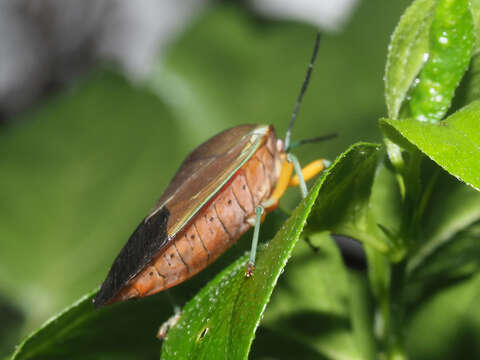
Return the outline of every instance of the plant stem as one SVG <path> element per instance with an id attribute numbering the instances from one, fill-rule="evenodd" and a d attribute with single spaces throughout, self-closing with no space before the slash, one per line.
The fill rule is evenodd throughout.
<path id="1" fill-rule="evenodd" d="M 404 325 L 405 316 L 403 296 L 404 282 L 405 278 L 406 262 L 404 261 L 392 265 L 390 288 L 390 293 L 388 305 L 388 315 L 389 323 L 387 345 L 387 358 L 393 360 L 407 359 L 405 348 Z"/>

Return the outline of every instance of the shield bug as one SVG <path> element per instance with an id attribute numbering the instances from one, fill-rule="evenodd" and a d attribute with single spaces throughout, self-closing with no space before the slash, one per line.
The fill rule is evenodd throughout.
<path id="1" fill-rule="evenodd" d="M 277 138 L 272 125 L 242 125 L 223 131 L 199 146 L 189 154 L 153 209 L 135 230 L 115 260 L 94 301 L 96 307 L 132 298 L 148 296 L 170 288 L 190 278 L 210 264 L 232 245 L 253 225 L 254 231 L 251 254 L 246 271 L 246 276 L 252 276 L 254 272 L 255 257 L 260 224 L 265 214 L 275 209 L 288 186 L 299 186 L 304 197 L 308 191 L 305 182 L 323 170 L 327 165 L 324 160 L 317 160 L 301 169 L 298 160 L 288 151 L 295 145 L 290 142 L 291 132 L 304 94 L 307 88 L 319 47 L 320 34 L 317 34 L 313 54 L 284 141 Z M 322 140 L 330 136 L 303 140 L 296 144 Z M 294 168 L 297 174 L 292 177 Z"/>

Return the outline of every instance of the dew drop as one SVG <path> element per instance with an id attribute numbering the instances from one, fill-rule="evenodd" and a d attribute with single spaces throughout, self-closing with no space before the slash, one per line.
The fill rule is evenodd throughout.
<path id="1" fill-rule="evenodd" d="M 419 121 L 426 122 L 427 120 L 426 116 L 422 114 L 421 114 L 417 116 L 417 118 Z"/>
<path id="2" fill-rule="evenodd" d="M 443 36 L 439 37 L 438 41 L 442 44 L 447 44 L 449 41 L 447 37 Z"/>

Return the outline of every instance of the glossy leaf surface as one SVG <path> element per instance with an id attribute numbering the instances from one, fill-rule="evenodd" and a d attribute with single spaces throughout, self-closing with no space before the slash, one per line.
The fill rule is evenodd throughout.
<path id="1" fill-rule="evenodd" d="M 475 188 L 480 190 L 480 101 L 475 101 L 438 124 L 418 121 L 411 119 L 392 120 L 386 119 L 381 122 L 383 128 L 391 137 L 395 137 L 399 141 L 403 141 L 391 131 L 397 131 L 403 138 L 408 140 L 439 165 L 456 177 Z"/>
<path id="2" fill-rule="evenodd" d="M 429 51 L 429 29 L 432 23 L 437 0 L 415 0 L 402 16 L 392 36 L 388 54 L 385 75 L 385 89 L 386 101 L 389 117 L 395 119 L 398 117 L 401 107 L 413 82 L 421 70 Z"/>
<path id="3" fill-rule="evenodd" d="M 393 35 L 387 62 L 385 79 L 386 83 L 386 98 L 389 111 L 389 117 L 393 119 L 410 116 L 422 121 L 438 121 L 442 119 L 450 106 L 454 93 L 469 64 L 472 55 L 475 38 L 473 19 L 468 0 L 416 0 L 405 13 Z"/>
<path id="4" fill-rule="evenodd" d="M 409 95 L 410 99 L 407 104 L 406 116 L 412 116 L 422 121 L 440 121 L 445 115 L 450 106 L 456 89 L 469 65 L 475 39 L 473 20 L 468 0 L 439 0 L 435 12 L 434 19 L 430 27 L 428 59 L 425 64 Z"/>

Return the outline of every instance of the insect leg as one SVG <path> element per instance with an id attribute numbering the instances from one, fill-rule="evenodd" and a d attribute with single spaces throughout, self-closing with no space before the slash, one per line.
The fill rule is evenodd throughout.
<path id="1" fill-rule="evenodd" d="M 303 167 L 301 172 L 303 177 L 306 182 L 311 179 L 318 174 L 330 166 L 330 161 L 323 159 L 319 159 L 314 161 Z M 301 183 L 298 175 L 296 175 L 290 179 L 289 186 L 297 186 Z"/>
<path id="2" fill-rule="evenodd" d="M 172 327 L 176 325 L 182 313 L 181 308 L 175 301 L 175 300 L 170 290 L 165 290 L 165 292 L 173 308 L 174 312 L 174 314 L 166 321 L 161 325 L 157 333 L 157 338 L 161 340 L 165 339 L 166 336 L 168 332 Z"/>
<path id="3" fill-rule="evenodd" d="M 261 222 L 261 218 L 264 212 L 264 208 L 260 205 L 255 208 L 255 213 L 256 217 L 255 222 L 254 233 L 252 242 L 252 246 L 250 254 L 250 258 L 248 262 L 246 271 L 245 276 L 249 277 L 253 276 L 255 265 L 256 254 L 259 235 L 260 224 Z"/>
<path id="4" fill-rule="evenodd" d="M 164 340 L 166 337 L 169 330 L 177 324 L 179 320 L 181 315 L 181 311 L 178 311 L 173 314 L 170 318 L 161 325 L 156 335 L 159 340 Z"/>
<path id="5" fill-rule="evenodd" d="M 303 178 L 302 169 L 298 160 L 296 156 L 290 153 L 288 154 L 287 155 L 287 160 L 293 164 L 296 174 L 299 180 L 299 183 L 302 196 L 304 198 L 307 196 L 308 192 L 304 177 Z"/>
<path id="6" fill-rule="evenodd" d="M 327 168 L 330 164 L 329 160 L 321 159 L 312 162 L 307 165 L 302 169 L 301 168 L 297 158 L 292 154 L 288 154 L 287 160 L 294 162 L 293 163 L 296 171 L 296 175 L 290 179 L 289 186 L 296 186 L 300 185 L 300 188 L 302 193 L 302 197 L 306 198 L 307 192 L 307 188 L 304 180 L 309 180 L 322 171 Z M 312 251 L 317 252 L 318 248 L 312 244 L 309 238 L 305 237 L 304 239 L 312 250 Z"/>

